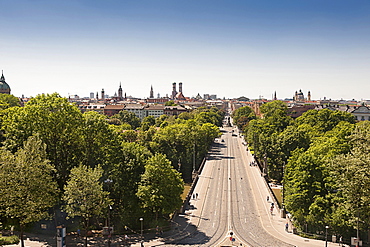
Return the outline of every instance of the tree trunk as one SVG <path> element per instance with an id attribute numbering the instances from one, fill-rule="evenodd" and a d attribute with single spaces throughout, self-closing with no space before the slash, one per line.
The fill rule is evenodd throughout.
<path id="1" fill-rule="evenodd" d="M 24 227 L 21 223 L 20 228 L 20 237 L 21 247 L 25 247 L 24 242 L 23 234 L 24 228 Z"/>
<path id="2" fill-rule="evenodd" d="M 85 223 L 85 236 L 84 247 L 87 247 L 88 237 L 88 232 L 89 220 L 86 220 Z"/>

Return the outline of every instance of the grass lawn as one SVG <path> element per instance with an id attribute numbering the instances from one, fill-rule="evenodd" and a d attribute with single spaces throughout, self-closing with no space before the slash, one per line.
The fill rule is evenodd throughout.
<path id="1" fill-rule="evenodd" d="M 181 197 L 183 200 L 183 202 L 186 198 L 188 194 L 191 187 L 191 184 L 189 183 L 187 184 L 185 184 L 183 194 L 182 193 Z"/>

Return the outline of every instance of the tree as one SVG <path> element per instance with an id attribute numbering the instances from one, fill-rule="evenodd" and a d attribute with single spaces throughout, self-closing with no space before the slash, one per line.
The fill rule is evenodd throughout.
<path id="1" fill-rule="evenodd" d="M 252 109 L 248 106 L 244 106 L 237 109 L 232 113 L 233 122 L 237 125 L 239 129 L 242 129 L 244 125 L 250 121 L 251 120 L 256 119 L 256 116 Z M 243 121 L 238 122 L 240 118 L 243 118 Z"/>
<path id="2" fill-rule="evenodd" d="M 47 157 L 56 170 L 55 177 L 58 182 L 60 189 L 62 189 L 68 177 L 70 169 L 80 163 L 84 157 L 83 152 L 83 139 L 82 130 L 83 123 L 82 114 L 76 106 L 71 104 L 67 99 L 55 94 L 39 95 L 29 101 L 25 107 L 16 107 L 10 108 L 4 111 L 2 126 L 5 138 L 4 145 L 14 153 L 30 135 L 38 133 L 42 142 L 46 144 Z"/>
<path id="3" fill-rule="evenodd" d="M 82 217 L 85 231 L 85 246 L 87 246 L 87 231 L 89 227 L 89 221 L 94 216 L 100 216 L 107 211 L 108 207 L 111 203 L 109 196 L 109 192 L 103 190 L 103 185 L 101 181 L 103 170 L 99 165 L 95 168 L 90 168 L 84 165 L 80 165 L 77 167 L 72 168 L 70 176 L 64 188 L 64 194 L 62 199 L 65 204 L 63 206 L 63 210 L 67 213 L 69 218 Z"/>
<path id="4" fill-rule="evenodd" d="M 357 124 L 355 129 L 349 138 L 352 147 L 350 152 L 337 156 L 331 163 L 331 175 L 335 177 L 336 186 L 340 198 L 338 199 L 334 209 L 336 217 L 334 218 L 338 231 L 342 231 L 350 227 L 357 230 L 368 231 L 370 224 L 370 154 L 370 121 L 365 121 Z M 344 222 L 339 221 L 338 219 L 344 219 Z"/>
<path id="5" fill-rule="evenodd" d="M 93 167 L 99 164 L 102 164 L 109 161 L 109 157 L 120 148 L 118 138 L 117 140 L 117 135 L 109 125 L 103 115 L 93 111 L 84 112 L 81 124 L 81 134 L 83 139 L 81 143 L 83 155 L 83 159 L 82 163 L 86 164 L 89 166 Z"/>
<path id="6" fill-rule="evenodd" d="M 321 132 L 325 132 L 330 130 L 334 128 L 339 122 L 344 121 L 353 124 L 355 123 L 355 119 L 353 115 L 351 114 L 352 113 L 335 110 L 337 111 L 333 111 L 329 109 L 323 109 L 318 111 L 316 110 L 310 110 L 301 115 L 303 116 L 298 117 L 296 121 L 298 125 L 304 124 L 304 123 L 316 128 L 317 130 Z"/>
<path id="7" fill-rule="evenodd" d="M 321 229 L 326 225 L 333 222 L 333 203 L 338 200 L 338 194 L 334 192 L 340 188 L 336 184 L 337 177 L 330 173 L 332 169 L 330 164 L 332 160 L 339 155 L 349 153 L 350 147 L 346 141 L 354 126 L 347 122 L 340 122 L 336 127 L 320 136 L 313 138 L 308 149 L 297 149 L 293 151 L 285 170 L 284 182 L 285 200 L 286 207 L 296 219 L 301 229 L 306 222 L 313 230 L 317 230 Z M 330 224 L 334 228 L 335 224 Z"/>
<path id="8" fill-rule="evenodd" d="M 197 114 L 196 113 L 195 119 L 199 124 L 210 123 L 215 125 L 216 126 L 221 126 L 222 124 L 222 119 L 220 122 L 221 117 L 220 116 L 217 112 L 209 111 L 203 111 L 205 112 L 201 112 Z"/>
<path id="9" fill-rule="evenodd" d="M 124 131 L 121 135 L 121 137 L 122 137 L 124 141 L 129 142 L 136 142 L 138 138 L 138 133 L 134 130 L 128 130 Z"/>
<path id="10" fill-rule="evenodd" d="M 177 106 L 177 104 L 172 100 L 165 102 L 165 106 Z"/>
<path id="11" fill-rule="evenodd" d="M 0 110 L 3 110 L 8 108 L 11 107 L 21 106 L 19 98 L 18 98 L 14 96 L 13 95 L 0 93 Z"/>
<path id="12" fill-rule="evenodd" d="M 117 153 L 118 158 L 116 162 L 111 164 L 110 165 L 107 170 L 107 177 L 111 178 L 114 182 L 111 187 L 111 198 L 113 199 L 116 206 L 114 211 L 116 212 L 121 221 L 126 223 L 132 221 L 132 216 L 141 213 L 142 209 L 138 207 L 139 201 L 136 195 L 141 178 L 141 176 L 144 172 L 146 162 L 152 155 L 146 148 L 134 142 L 131 143 L 123 142 L 120 149 Z"/>
<path id="13" fill-rule="evenodd" d="M 282 131 L 288 126 L 293 123 L 292 122 L 292 118 L 291 117 L 287 115 L 287 109 L 288 111 L 287 105 L 285 102 L 277 100 L 261 105 L 260 110 L 263 115 L 263 118 L 274 128 L 276 132 Z"/>
<path id="14" fill-rule="evenodd" d="M 53 167 L 46 158 L 46 147 L 37 135 L 35 136 L 30 136 L 24 144 L 24 147 L 20 149 L 13 155 L 10 151 L 3 149 L 0 150 L 0 213 L 7 217 L 16 219 L 20 226 L 20 231 L 21 245 L 24 246 L 23 235 L 23 230 L 27 224 L 38 221 L 48 216 L 47 210 L 56 204 L 58 196 L 58 189 L 57 184 L 53 179 L 52 174 L 54 171 Z"/>
<path id="15" fill-rule="evenodd" d="M 179 209 L 182 204 L 181 194 L 182 194 L 184 187 L 184 183 L 179 172 L 172 168 L 169 160 L 167 160 L 165 155 L 161 154 L 157 154 L 150 158 L 145 167 L 145 173 L 142 175 L 140 184 L 138 190 L 137 195 L 139 198 L 143 207 L 156 214 L 156 221 L 158 218 L 158 214 L 168 215 L 178 209 Z"/>
<path id="16" fill-rule="evenodd" d="M 125 123 L 129 124 L 132 128 L 132 129 L 136 129 L 136 128 L 140 127 L 141 122 L 140 118 L 138 118 L 135 114 L 135 113 L 125 110 L 121 111 L 117 114 L 113 116 L 112 117 L 112 118 L 116 118 L 120 120 L 122 124 Z"/>
<path id="17" fill-rule="evenodd" d="M 142 124 L 145 123 L 149 125 L 147 126 L 154 126 L 156 122 L 156 120 L 154 116 L 148 116 L 144 118 L 142 122 Z"/>

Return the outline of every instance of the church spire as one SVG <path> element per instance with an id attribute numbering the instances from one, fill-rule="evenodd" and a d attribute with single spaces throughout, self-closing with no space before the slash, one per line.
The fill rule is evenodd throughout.
<path id="1" fill-rule="evenodd" d="M 0 80 L 1 81 L 5 82 L 5 78 L 3 74 L 3 70 L 2 69 L 2 74 Z"/>
<path id="2" fill-rule="evenodd" d="M 154 94 L 153 87 L 151 84 L 150 97 L 150 98 L 154 98 Z"/>
<path id="3" fill-rule="evenodd" d="M 119 87 L 118 92 L 118 96 L 121 100 L 123 98 L 122 95 L 123 97 L 122 92 L 121 81 Z"/>

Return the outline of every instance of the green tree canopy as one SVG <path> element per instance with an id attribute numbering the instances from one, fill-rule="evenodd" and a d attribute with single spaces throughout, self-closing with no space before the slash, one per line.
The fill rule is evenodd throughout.
<path id="1" fill-rule="evenodd" d="M 237 125 L 239 129 L 242 129 L 244 125 L 248 123 L 251 120 L 256 119 L 256 116 L 253 110 L 248 106 L 244 106 L 237 109 L 232 113 L 233 122 Z M 239 121 L 242 117 L 243 121 Z"/>
<path id="2" fill-rule="evenodd" d="M 347 228 L 357 229 L 357 223 L 361 231 L 368 231 L 370 224 L 370 163 L 370 121 L 365 121 L 357 124 L 355 129 L 349 138 L 352 148 L 350 152 L 337 156 L 331 163 L 331 175 L 335 177 L 336 187 L 338 191 L 338 199 L 333 209 L 334 213 L 332 224 L 336 226 L 338 232 L 344 233 Z"/>
<path id="3" fill-rule="evenodd" d="M 108 174 L 106 176 L 113 180 L 111 188 L 111 194 L 116 206 L 115 213 L 116 211 L 118 217 L 124 222 L 129 222 L 132 220 L 132 216 L 142 212 L 138 205 L 139 203 L 136 195 L 141 177 L 145 170 L 145 165 L 147 161 L 152 155 L 146 148 L 134 142 L 131 143 L 123 142 L 120 149 L 117 153 L 118 159 L 106 169 Z"/>
<path id="4" fill-rule="evenodd" d="M 120 120 L 122 124 L 125 123 L 129 124 L 132 128 L 132 129 L 136 129 L 136 128 L 140 127 L 141 123 L 140 117 L 139 119 L 135 114 L 135 113 L 125 110 L 124 110 L 122 111 L 121 111 L 117 114 L 113 116 L 112 117 L 112 118 L 116 118 Z"/>
<path id="5" fill-rule="evenodd" d="M 311 126 L 316 128 L 318 131 L 325 132 L 330 130 L 334 128 L 339 122 L 343 121 L 348 122 L 354 124 L 355 120 L 354 116 L 350 113 L 336 110 L 337 111 L 333 111 L 329 109 L 324 109 L 320 110 L 310 110 L 306 112 L 301 116 L 297 118 L 296 123 L 299 125 L 303 124 L 307 124 Z"/>
<path id="6" fill-rule="evenodd" d="M 90 168 L 84 165 L 79 165 L 79 166 L 72 168 L 70 176 L 64 188 L 64 194 L 62 198 L 64 203 L 63 210 L 67 213 L 68 217 L 73 218 L 78 216 L 83 218 L 84 228 L 86 231 L 88 228 L 90 219 L 95 216 L 100 216 L 108 210 L 108 206 L 112 203 L 109 197 L 109 192 L 103 190 L 103 184 L 101 181 L 103 170 L 100 166 L 94 168 Z M 85 246 L 87 246 L 87 233 L 85 236 Z"/>
<path id="7" fill-rule="evenodd" d="M 4 111 L 2 127 L 6 139 L 4 143 L 7 148 L 13 152 L 20 148 L 23 142 L 27 140 L 29 136 L 38 133 L 43 143 L 46 144 L 47 157 L 56 169 L 55 175 L 61 190 L 68 177 L 70 169 L 78 164 L 84 158 L 83 151 L 83 141 L 82 128 L 83 122 L 82 115 L 78 108 L 72 104 L 65 98 L 60 97 L 56 92 L 55 94 L 39 95 L 29 101 L 25 107 L 16 107 L 10 108 Z"/>
<path id="8" fill-rule="evenodd" d="M 165 106 L 177 106 L 177 104 L 172 100 L 168 100 L 170 101 L 165 102 Z"/>
<path id="9" fill-rule="evenodd" d="M 3 110 L 12 107 L 21 106 L 19 98 L 18 98 L 14 96 L 13 95 L 0 93 L 0 110 Z"/>
<path id="10" fill-rule="evenodd" d="M 184 184 L 182 179 L 180 173 L 173 169 L 169 160 L 167 160 L 165 155 L 157 154 L 150 158 L 145 167 L 145 172 L 142 176 L 137 195 L 140 199 L 142 206 L 157 215 L 160 214 L 168 215 L 179 209 L 182 204 L 181 194 L 182 194 L 184 188 Z"/>
<path id="11" fill-rule="evenodd" d="M 53 167 L 46 158 L 46 148 L 38 136 L 30 136 L 24 144 L 24 147 L 19 149 L 14 155 L 9 151 L 4 149 L 0 149 L 0 213 L 4 216 L 16 219 L 20 225 L 22 246 L 24 246 L 23 239 L 23 231 L 26 224 L 38 221 L 48 216 L 48 209 L 52 207 L 56 204 L 58 196 L 58 191 L 57 184 L 53 179 L 52 174 L 54 171 Z"/>

